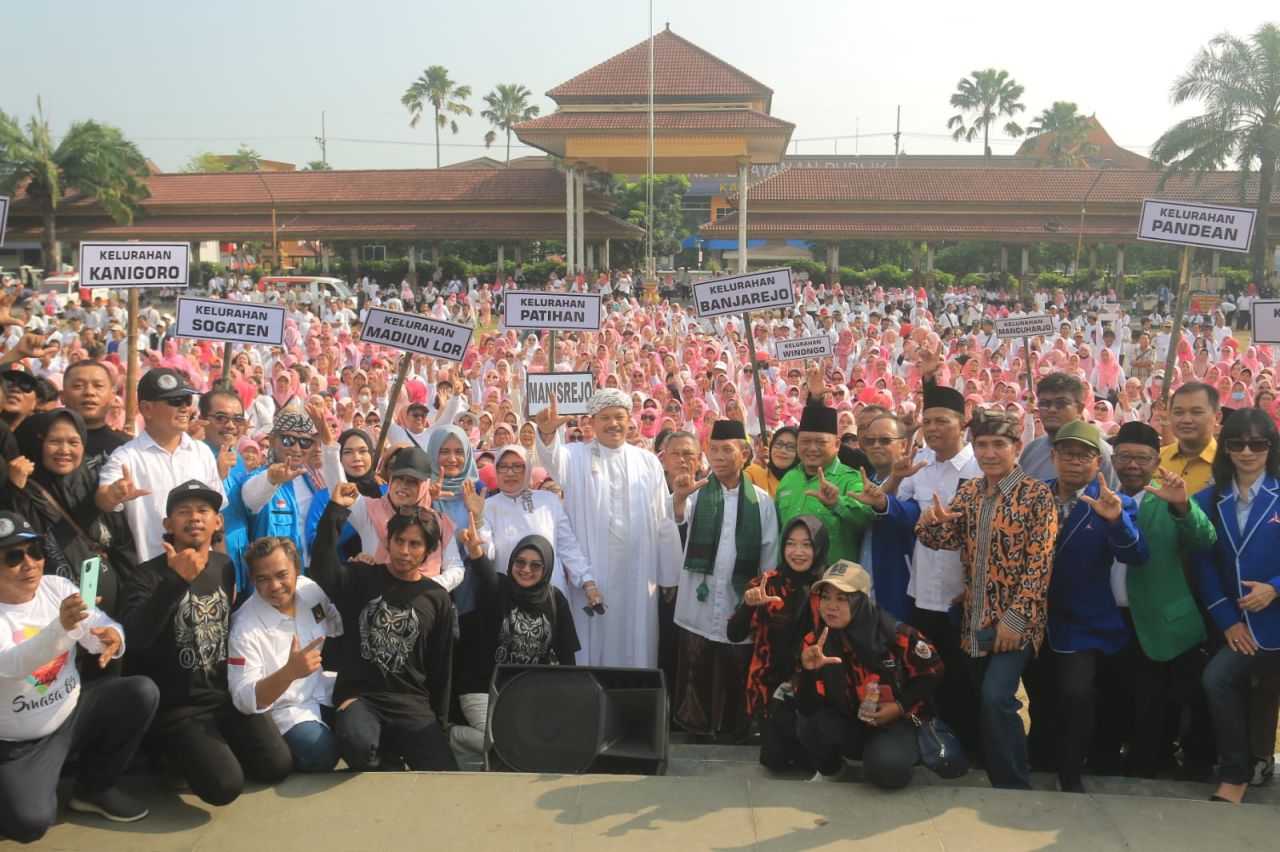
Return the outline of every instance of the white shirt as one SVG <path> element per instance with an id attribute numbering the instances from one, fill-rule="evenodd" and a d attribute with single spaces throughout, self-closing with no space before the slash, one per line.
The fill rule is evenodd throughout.
<path id="1" fill-rule="evenodd" d="M 240 712 L 248 715 L 269 712 L 281 735 L 302 722 L 321 721 L 320 705 L 331 705 L 335 673 L 321 670 L 293 681 L 274 703 L 265 708 L 258 707 L 256 687 L 261 680 L 285 667 L 292 650 L 292 641 L 296 636 L 300 648 L 305 648 L 318 638 L 342 636 L 343 626 L 340 615 L 318 584 L 306 577 L 297 579 L 295 616 L 284 615 L 254 593 L 233 615 L 228 643 L 228 683 L 233 703 Z"/>
<path id="2" fill-rule="evenodd" d="M 907 594 L 913 597 L 921 609 L 937 612 L 945 612 L 952 606 L 952 601 L 964 592 L 964 568 L 958 551 L 934 550 L 917 541 L 914 551 Z M 931 459 L 928 465 L 901 483 L 896 497 L 901 501 L 914 499 L 923 511 L 933 504 L 935 495 L 945 506 L 953 499 L 962 480 L 982 477 L 983 473 L 974 455 L 972 445 L 966 443 L 955 456 L 945 461 L 937 461 L 932 452 L 926 448 L 918 458 L 927 457 Z"/>
<path id="3" fill-rule="evenodd" d="M 729 489 L 722 486 L 723 515 L 712 574 L 706 575 L 685 570 L 681 566 L 674 618 L 676 625 L 714 642 L 729 643 L 726 632 L 728 620 L 741 601 L 741 596 L 732 586 L 736 553 L 736 532 L 739 495 L 738 488 Z M 743 476 L 739 484 L 754 488 L 759 506 L 761 533 L 758 575 L 777 568 L 779 526 L 775 507 L 767 492 L 756 486 Z M 675 519 L 678 525 L 685 526 L 693 516 L 698 496 L 696 492 L 688 498 L 683 517 Z M 701 602 L 696 591 L 705 580 L 708 587 L 707 599 Z M 754 642 L 750 637 L 744 644 Z"/>
<path id="4" fill-rule="evenodd" d="M 69 718 L 76 706 L 80 689 L 74 646 L 78 643 L 91 653 L 100 653 L 104 648 L 99 639 L 90 632 L 91 628 L 113 627 L 121 637 L 122 643 L 116 657 L 123 653 L 124 628 L 97 608 L 90 610 L 87 618 L 70 631 L 62 629 L 59 617 L 61 601 L 79 590 L 72 582 L 55 575 L 44 575 L 32 600 L 22 604 L 0 604 L 0 740 L 13 741 L 35 740 L 53 733 Z"/>
<path id="5" fill-rule="evenodd" d="M 557 568 L 553 571 L 551 584 L 567 596 L 570 589 L 580 589 L 588 582 L 594 582 L 594 574 L 560 500 L 553 492 L 531 491 L 512 497 L 500 491 L 485 500 L 483 530 L 491 530 L 494 546 L 494 568 L 499 573 L 505 572 L 513 549 L 520 540 L 529 535 L 541 535 L 554 545 Z"/>
<path id="6" fill-rule="evenodd" d="M 172 489 L 189 480 L 197 479 L 222 496 L 225 507 L 225 492 L 214 454 L 206 444 L 183 433 L 177 448 L 171 454 L 159 446 L 145 429 L 139 436 L 118 448 L 108 457 L 99 474 L 99 485 L 110 485 L 123 477 L 122 466 L 128 466 L 132 479 L 138 488 L 150 489 L 151 493 L 128 502 L 121 508 L 132 533 L 140 562 L 145 562 L 163 553 L 162 540 L 167 498 Z"/>
<path id="7" fill-rule="evenodd" d="M 1130 606 L 1127 591 L 1127 565 L 1117 559 L 1113 563 L 1110 574 L 1111 587 L 1116 605 L 1120 607 L 1126 607 Z M 1131 497 L 1140 508 L 1142 500 L 1147 496 L 1146 490 L 1141 490 Z"/>

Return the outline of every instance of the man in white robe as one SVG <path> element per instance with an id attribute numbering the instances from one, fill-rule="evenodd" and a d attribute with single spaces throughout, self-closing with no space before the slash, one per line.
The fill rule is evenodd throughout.
<path id="1" fill-rule="evenodd" d="M 653 668 L 657 665 L 659 587 L 673 587 L 678 583 L 682 552 L 661 464 L 654 454 L 625 443 L 632 405 L 630 395 L 614 388 L 599 391 L 587 405 L 595 440 L 588 444 L 565 444 L 559 431 L 568 418 L 560 416 L 555 402 L 534 417 L 539 434 L 535 446 L 537 460 L 564 489 L 565 507 L 608 608 L 594 607 L 590 616 L 583 610 L 588 601 L 581 589 L 570 589 L 569 598 L 582 648 L 578 662 L 596 666 Z"/>

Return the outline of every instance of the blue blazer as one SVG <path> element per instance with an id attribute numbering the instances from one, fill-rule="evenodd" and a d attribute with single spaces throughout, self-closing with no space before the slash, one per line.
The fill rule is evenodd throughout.
<path id="1" fill-rule="evenodd" d="M 872 576 L 877 604 L 902 622 L 910 622 L 914 602 L 907 593 L 916 541 L 913 529 L 922 512 L 915 500 L 899 500 L 896 496 L 886 494 L 887 505 L 885 513 L 875 513 L 871 530 L 872 540 L 872 566 L 867 566 Z"/>
<path id="2" fill-rule="evenodd" d="M 1243 535 L 1237 522 L 1235 488 L 1229 488 L 1219 496 L 1212 485 L 1196 494 L 1194 498 L 1212 521 L 1218 537 L 1215 547 L 1195 554 L 1194 564 L 1202 601 L 1221 631 L 1243 621 L 1259 647 L 1268 650 L 1280 650 L 1280 602 L 1275 602 L 1258 613 L 1249 613 L 1241 610 L 1237 602 L 1248 590 L 1241 581 L 1266 582 L 1280 590 L 1280 482 L 1266 474 L 1250 510 Z"/>
<path id="3" fill-rule="evenodd" d="M 1055 558 L 1048 593 L 1047 635 L 1052 649 L 1059 652 L 1099 651 L 1115 655 L 1125 647 L 1128 631 L 1111 589 L 1111 567 L 1116 560 L 1128 565 L 1145 563 L 1149 558 L 1149 548 L 1137 522 L 1138 506 L 1130 496 L 1119 494 L 1123 507 L 1122 515 L 1113 523 L 1105 522 L 1083 499 L 1077 503 L 1060 528 L 1055 546 Z M 1098 497 L 1099 486 L 1095 478 L 1082 493 L 1092 498 Z M 1056 478 L 1046 482 L 1056 490 Z"/>

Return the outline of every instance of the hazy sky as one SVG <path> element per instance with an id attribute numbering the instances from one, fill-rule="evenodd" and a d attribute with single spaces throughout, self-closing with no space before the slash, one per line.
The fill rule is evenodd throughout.
<path id="1" fill-rule="evenodd" d="M 177 170 L 197 151 L 231 152 L 243 141 L 271 159 L 302 163 L 319 157 L 320 112 L 326 111 L 329 162 L 338 169 L 433 166 L 431 123 L 412 129 L 398 97 L 427 65 L 444 64 L 458 82 L 471 84 L 476 117 L 462 120 L 459 135 L 442 134 L 442 159 L 448 163 L 484 154 L 481 97 L 499 82 L 523 82 L 546 114 L 554 108 L 542 92 L 648 36 L 648 0 L 568 0 L 463 2 L 372 0 L 357 3 L 326 0 L 228 0 L 207 4 L 151 0 L 47 0 L 43 3 L 7 4 L 0 14 L 9 45 L 0 72 L 0 109 L 26 118 L 41 95 L 58 132 L 74 119 L 93 118 L 120 126 L 163 170 Z M 1223 30 L 1245 37 L 1266 20 L 1280 21 L 1280 5 L 1259 0 L 1206 4 L 1079 0 L 1075 3 L 977 2 L 864 3 L 853 0 L 801 0 L 785 3 L 756 0 L 654 0 L 652 18 L 774 88 L 773 114 L 795 123 L 799 153 L 892 154 L 895 105 L 902 105 L 903 145 L 907 153 L 981 153 L 980 145 L 951 142 L 945 124 L 956 81 L 976 68 L 1003 67 L 1026 87 L 1024 123 L 1054 100 L 1075 100 L 1086 115 L 1094 112 L 1120 145 L 1144 153 L 1165 128 L 1193 110 L 1169 105 L 1169 86 L 1207 40 Z M 993 150 L 1011 154 L 1017 143 L 995 135 Z"/>

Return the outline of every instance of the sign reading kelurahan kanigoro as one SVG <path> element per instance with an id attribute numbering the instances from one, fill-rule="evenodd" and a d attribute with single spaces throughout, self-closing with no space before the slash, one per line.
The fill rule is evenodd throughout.
<path id="1" fill-rule="evenodd" d="M 177 300 L 176 317 L 176 333 L 178 337 L 256 344 L 279 345 L 283 344 L 284 324 L 287 312 L 286 307 L 219 299 L 181 297 Z"/>
<path id="2" fill-rule="evenodd" d="M 370 308 L 360 335 L 361 341 L 461 363 L 473 334 L 473 328 L 420 315 L 391 311 L 380 308 Z"/>
<path id="3" fill-rule="evenodd" d="M 693 285 L 693 297 L 695 310 L 698 317 L 703 318 L 778 308 L 790 308 L 795 306 L 796 298 L 791 279 L 790 268 L 778 268 L 728 277 L 706 279 Z"/>
<path id="4" fill-rule="evenodd" d="M 89 288 L 99 287 L 120 288 L 170 287 L 188 287 L 190 271 L 190 244 L 185 242 L 99 242 L 80 243 L 80 268 L 81 286 Z"/>
<path id="5" fill-rule="evenodd" d="M 506 328 L 566 331 L 571 330 L 598 331 L 601 327 L 601 307 L 602 297 L 598 294 L 584 294 L 507 290 L 504 297 L 504 323 Z"/>

